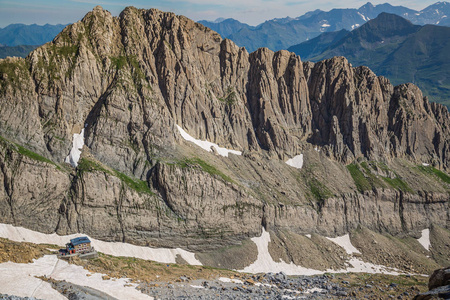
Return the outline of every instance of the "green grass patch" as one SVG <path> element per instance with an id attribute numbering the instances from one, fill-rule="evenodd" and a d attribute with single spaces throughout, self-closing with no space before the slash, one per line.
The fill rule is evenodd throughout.
<path id="1" fill-rule="evenodd" d="M 354 181 L 357 188 L 360 192 L 376 188 L 380 188 L 391 187 L 397 190 L 400 190 L 404 192 L 408 192 L 412 193 L 413 191 L 406 182 L 399 177 L 396 173 L 392 171 L 383 163 L 371 161 L 372 162 L 361 162 L 360 164 L 354 163 L 347 165 L 347 169 L 348 169 Z M 386 177 L 372 173 L 372 170 L 376 170 L 378 168 L 387 173 L 391 173 L 395 174 L 395 178 Z"/>
<path id="2" fill-rule="evenodd" d="M 125 174 L 118 171 L 115 171 L 115 175 L 120 179 L 128 186 L 139 193 L 155 194 L 149 189 L 147 182 L 139 179 L 133 178 L 130 177 Z"/>
<path id="3" fill-rule="evenodd" d="M 81 158 L 78 163 L 77 170 L 81 172 L 89 172 L 98 171 L 107 173 L 113 175 L 111 172 L 106 169 L 99 163 L 85 158 Z"/>
<path id="4" fill-rule="evenodd" d="M 372 189 L 372 185 L 370 183 L 364 175 L 364 174 L 359 168 L 357 164 L 353 163 L 346 166 L 351 175 L 353 179 L 358 190 L 358 191 L 363 192 L 367 190 L 371 190 Z"/>
<path id="5" fill-rule="evenodd" d="M 224 181 L 232 183 L 235 183 L 235 181 L 213 166 L 202 160 L 196 157 L 192 158 L 187 158 L 181 161 L 175 163 L 175 165 L 177 165 L 183 168 L 190 167 L 198 167 L 203 171 L 215 176 L 219 177 Z"/>
<path id="6" fill-rule="evenodd" d="M 116 70 L 120 70 L 121 69 L 126 65 L 127 65 L 127 57 L 125 56 L 120 56 L 116 57 L 112 57 L 110 58 L 113 66 L 114 66 Z"/>
<path id="7" fill-rule="evenodd" d="M 333 196 L 332 192 L 323 184 L 315 178 L 311 178 L 308 182 L 308 185 L 311 193 L 316 200 L 320 202 L 324 200 Z"/>
<path id="8" fill-rule="evenodd" d="M 431 166 L 418 166 L 418 169 L 424 173 L 429 175 L 433 175 L 438 177 L 439 179 L 448 184 L 450 184 L 450 176 L 443 172 Z"/>
<path id="9" fill-rule="evenodd" d="M 0 136 L 0 141 L 4 142 L 3 143 L 3 146 L 16 152 L 33 160 L 42 162 L 50 164 L 55 166 L 58 170 L 62 171 L 62 169 L 59 165 L 47 158 L 24 147 L 18 144 L 12 142 Z"/>
<path id="10" fill-rule="evenodd" d="M 51 164 L 56 165 L 55 163 L 48 159 L 26 148 L 22 146 L 16 144 L 17 150 L 17 152 L 34 160 L 35 160 Z"/>
<path id="11" fill-rule="evenodd" d="M 109 170 L 104 167 L 99 163 L 82 157 L 78 163 L 77 170 L 82 173 L 83 172 L 89 172 L 98 171 L 103 172 L 109 174 L 118 178 L 125 184 L 130 188 L 134 190 L 139 193 L 144 193 L 154 195 L 154 194 L 149 187 L 146 181 L 141 180 L 136 178 L 133 178 L 123 173 L 113 169 Z"/>
<path id="12" fill-rule="evenodd" d="M 407 183 L 398 177 L 391 179 L 393 178 L 386 177 L 382 177 L 382 179 L 392 187 L 395 189 L 400 190 L 404 192 L 413 192 L 413 190 L 409 187 Z"/>

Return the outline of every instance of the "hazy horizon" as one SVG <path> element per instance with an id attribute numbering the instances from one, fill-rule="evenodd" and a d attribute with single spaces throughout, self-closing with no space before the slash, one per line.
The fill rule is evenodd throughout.
<path id="1" fill-rule="evenodd" d="M 246 1 L 230 0 L 226 3 L 215 0 L 170 0 L 166 1 L 160 0 L 153 1 L 137 0 L 130 1 L 116 0 L 99 1 L 85 0 L 45 0 L 39 1 L 25 0 L 18 2 L 6 0 L 0 0 L 0 29 L 12 24 L 20 23 L 28 25 L 35 24 L 41 25 L 50 24 L 66 24 L 78 21 L 88 12 L 92 10 L 96 5 L 100 5 L 116 16 L 127 6 L 133 6 L 146 9 L 155 8 L 165 11 L 170 11 L 180 15 L 184 15 L 196 21 L 201 20 L 208 20 L 213 21 L 219 18 L 233 18 L 249 25 L 256 25 L 273 18 L 296 17 L 317 9 L 328 11 L 334 8 L 358 8 L 368 2 L 367 0 L 355 1 L 344 1 L 337 3 L 326 0 L 320 0 L 312 2 L 302 0 L 298 1 L 292 0 L 250 0 Z M 394 1 L 369 1 L 374 5 L 386 3 L 396 6 L 403 6 L 417 10 L 421 10 L 437 2 L 432 0 L 418 1 L 411 1 L 398 0 Z"/>

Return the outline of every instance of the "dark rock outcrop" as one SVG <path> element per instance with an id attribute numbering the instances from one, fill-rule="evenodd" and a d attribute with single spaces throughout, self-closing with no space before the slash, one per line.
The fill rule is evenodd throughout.
<path id="1" fill-rule="evenodd" d="M 429 291 L 418 295 L 413 299 L 417 300 L 440 299 L 450 299 L 450 267 L 445 268 L 441 269 L 436 269 L 430 277 L 428 285 Z"/>

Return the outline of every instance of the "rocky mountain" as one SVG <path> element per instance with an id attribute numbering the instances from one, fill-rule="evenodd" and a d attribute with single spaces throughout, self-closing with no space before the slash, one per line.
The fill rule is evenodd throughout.
<path id="1" fill-rule="evenodd" d="M 329 32 L 339 31 L 343 29 L 348 30 L 352 30 L 364 24 L 368 21 L 375 18 L 381 13 L 388 13 L 398 15 L 411 21 L 415 24 L 438 24 L 446 27 L 450 21 L 450 6 L 448 2 L 438 2 L 420 11 L 413 10 L 402 6 L 393 6 L 387 3 L 375 5 L 369 2 L 357 9 L 333 9 L 327 12 L 320 10 L 316 10 L 295 18 L 285 18 L 269 20 L 255 27 L 244 26 L 236 20 L 228 19 L 222 22 L 215 23 L 211 22 L 199 21 L 204 25 L 216 31 L 226 38 L 233 40 L 237 45 L 245 47 L 250 53 L 261 47 L 266 47 L 275 51 L 287 48 L 316 37 L 322 33 Z M 235 24 L 233 30 L 230 30 L 230 24 Z"/>
<path id="2" fill-rule="evenodd" d="M 293 46 L 289 47 L 287 51 L 293 52 L 300 56 L 302 60 L 307 61 L 315 61 L 315 57 L 321 54 L 332 45 L 336 44 L 339 41 L 343 38 L 347 36 L 350 31 L 343 29 L 339 31 L 327 32 L 323 33 L 315 38 L 309 40 Z"/>
<path id="3" fill-rule="evenodd" d="M 249 237 L 260 236 L 268 241 L 268 250 L 272 258 L 323 270 L 344 267 L 346 252 L 325 238 L 350 233 L 360 249 L 365 249 L 361 257 L 377 264 L 388 264 L 403 269 L 429 270 L 448 263 L 450 167 L 450 115 L 444 106 L 429 102 L 414 84 L 392 85 L 386 78 L 377 76 L 367 67 L 354 67 L 342 56 L 315 63 L 304 63 L 293 53 L 262 48 L 250 54 L 206 27 L 183 17 L 153 9 L 145 10 L 128 7 L 117 17 L 97 6 L 80 21 L 68 26 L 51 42 L 36 49 L 26 58 L 8 58 L 0 61 L 0 222 L 48 233 L 66 234 L 82 232 L 98 239 L 162 247 L 178 247 L 196 252 L 201 262 L 240 269 L 256 258 L 255 245 L 250 243 Z M 417 240 L 425 229 L 429 229 L 432 248 L 424 249 Z"/>
<path id="4" fill-rule="evenodd" d="M 0 29 L 0 44 L 7 46 L 34 45 L 41 45 L 50 41 L 67 25 L 60 25 L 62 24 L 53 25 L 49 24 L 43 25 L 31 24 L 33 25 L 17 24 L 12 24 Z"/>
<path id="5" fill-rule="evenodd" d="M 201 20 L 197 22 L 217 32 L 224 38 L 228 37 L 228 36 L 241 30 L 242 29 L 253 29 L 254 27 L 231 18 L 226 18 L 228 19 L 218 19 L 214 21 Z"/>
<path id="6" fill-rule="evenodd" d="M 409 14 L 404 17 L 411 21 L 415 24 L 423 25 L 428 24 L 447 26 L 449 26 L 445 24 L 449 24 L 450 20 L 450 2 L 438 2 L 434 4 L 429 6 L 424 9 L 413 14 Z"/>
<path id="7" fill-rule="evenodd" d="M 354 66 L 363 65 L 369 66 L 377 74 L 385 76 L 395 84 L 399 84 L 403 82 L 412 82 L 418 85 L 431 100 L 450 106 L 450 74 L 448 60 L 448 54 L 450 50 L 450 28 L 446 27 L 430 25 L 418 26 L 396 15 L 384 13 L 351 32 L 340 32 L 330 33 L 292 47 L 288 49 L 301 56 L 303 60 L 317 61 L 336 56 L 345 56 Z"/>

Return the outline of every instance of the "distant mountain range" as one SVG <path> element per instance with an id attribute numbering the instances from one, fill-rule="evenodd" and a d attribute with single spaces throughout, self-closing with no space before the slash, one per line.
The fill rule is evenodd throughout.
<path id="1" fill-rule="evenodd" d="M 350 32 L 343 30 L 335 32 L 325 33 L 313 39 L 291 47 L 288 50 L 300 55 L 303 60 L 317 61 L 336 56 L 344 56 L 355 66 L 363 65 L 369 67 L 378 75 L 382 75 L 390 79 L 393 84 L 399 84 L 405 82 L 413 82 L 423 90 L 424 94 L 430 96 L 434 102 L 438 102 L 450 107 L 450 27 L 431 25 L 413 25 L 410 21 L 393 14 L 382 13 L 376 18 L 368 22 L 362 26 Z"/>
<path id="2" fill-rule="evenodd" d="M 418 25 L 431 24 L 446 26 L 450 26 L 450 3 L 446 2 L 438 2 L 420 11 L 418 11 L 401 6 L 393 6 L 387 3 L 384 4 L 374 5 L 369 2 L 357 9 L 333 9 L 327 12 L 320 10 L 316 10 L 295 18 L 289 18 L 273 19 L 265 22 L 255 27 L 240 22 L 233 19 L 222 19 L 212 22 L 203 20 L 199 22 L 221 34 L 223 38 L 228 38 L 232 40 L 240 46 L 244 46 L 250 52 L 262 47 L 267 47 L 272 50 L 276 51 L 282 49 L 286 49 L 291 46 L 313 38 L 325 32 L 331 32 L 343 29 L 350 30 L 357 28 L 368 21 L 377 17 L 380 13 L 385 12 L 398 15 L 403 17 Z"/>
<path id="3" fill-rule="evenodd" d="M 243 23 L 231 18 L 225 19 L 221 18 L 214 21 L 212 21 L 202 20 L 197 22 L 200 23 L 209 28 L 219 33 L 223 37 L 227 37 L 234 33 L 235 33 L 242 29 L 248 29 L 252 30 L 256 28 L 256 27 Z"/>
<path id="4" fill-rule="evenodd" d="M 37 45 L 28 45 L 10 46 L 6 46 L 0 45 L 0 59 L 5 58 L 9 56 L 26 57 L 30 52 L 38 47 Z"/>
<path id="5" fill-rule="evenodd" d="M 35 24 L 30 25 L 20 24 L 11 24 L 4 28 L 0 29 L 0 44 L 7 46 L 30 45 L 41 45 L 52 40 L 66 25 L 60 25 L 62 24 L 54 25 L 47 24 L 42 26 Z"/>
<path id="6" fill-rule="evenodd" d="M 31 24 L 33 25 L 17 24 L 12 24 L 0 29 L 0 59 L 9 56 L 25 57 L 38 46 L 53 40 L 53 39 L 66 25 L 52 25 L 48 24 L 44 25 Z"/>

